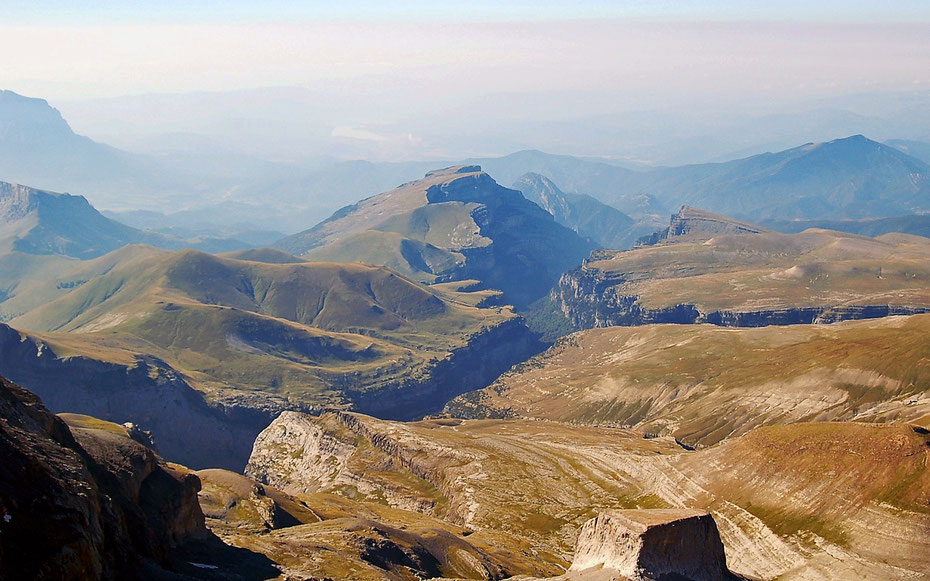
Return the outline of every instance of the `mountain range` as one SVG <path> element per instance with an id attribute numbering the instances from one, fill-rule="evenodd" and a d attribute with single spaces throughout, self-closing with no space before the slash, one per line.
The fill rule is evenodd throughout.
<path id="1" fill-rule="evenodd" d="M 928 209 L 927 165 L 902 150 L 920 152 L 917 142 L 876 142 L 857 136 L 716 164 L 647 168 L 533 151 L 457 165 L 346 163 L 311 169 L 247 160 L 226 172 L 219 158 L 198 174 L 198 154 L 173 159 L 129 155 L 77 136 L 48 104 L 5 93 L 0 101 L 0 139 L 10 147 L 3 171 L 42 171 L 31 159 L 48 155 L 48 177 L 91 180 L 93 172 L 113 170 L 98 186 L 115 206 L 155 191 L 154 209 L 116 214 L 184 236 L 125 225 L 97 211 L 85 198 L 0 181 L 0 578 L 292 579 L 556 578 L 566 581 L 649 579 L 914 579 L 928 575 L 930 507 L 930 239 L 892 230 L 922 231 Z M 302 226 L 267 249 L 212 240 L 218 255 L 187 248 L 207 228 L 238 228 L 236 215 L 254 222 Z M 188 205 L 177 202 L 172 184 L 204 195 Z M 138 178 L 143 182 L 122 196 L 119 183 Z M 318 224 L 310 216 L 344 206 Z"/>

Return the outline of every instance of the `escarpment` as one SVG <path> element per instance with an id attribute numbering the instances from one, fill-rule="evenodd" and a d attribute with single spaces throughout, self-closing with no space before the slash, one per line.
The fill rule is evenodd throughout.
<path id="1" fill-rule="evenodd" d="M 698 303 L 682 303 L 653 307 L 647 306 L 642 296 L 622 294 L 627 281 L 621 277 L 606 275 L 600 272 L 579 268 L 562 275 L 550 297 L 576 329 L 657 324 L 710 324 L 728 327 L 759 327 L 773 325 L 792 325 L 813 324 L 919 314 L 930 312 L 930 305 L 865 304 L 861 305 L 825 304 L 819 306 L 748 309 L 744 310 L 739 308 L 710 310 Z"/>
<path id="2" fill-rule="evenodd" d="M 182 474 L 165 465 L 151 450 L 127 437 L 94 429 L 76 429 L 74 436 L 62 420 L 50 413 L 35 395 L 0 377 L 0 579 L 116 579 L 153 577 L 153 568 L 170 567 L 169 551 L 187 539 L 205 534 L 204 518 L 196 498 L 201 483 L 195 476 Z"/>
<path id="3" fill-rule="evenodd" d="M 50 409 L 57 412 L 80 413 L 119 423 L 130 421 L 152 432 L 162 454 L 171 460 L 193 467 L 216 466 L 240 469 L 244 466 L 255 437 L 281 409 L 272 398 L 212 406 L 171 367 L 154 357 L 139 357 L 129 364 L 109 362 L 81 356 L 59 357 L 50 346 L 40 339 L 23 334 L 0 323 L 0 372 L 40 396 Z"/>
<path id="4" fill-rule="evenodd" d="M 686 324 L 706 323 L 734 327 L 823 323 L 930 312 L 930 245 L 925 238 L 895 234 L 872 238 L 825 230 L 810 230 L 797 234 L 781 234 L 737 222 L 705 218 L 672 221 L 675 234 L 629 251 L 599 251 L 588 258 L 582 266 L 562 274 L 549 296 L 555 310 L 562 312 L 575 329 L 667 323 Z"/>

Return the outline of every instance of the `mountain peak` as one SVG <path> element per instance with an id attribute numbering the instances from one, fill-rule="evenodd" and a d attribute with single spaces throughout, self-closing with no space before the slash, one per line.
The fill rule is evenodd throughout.
<path id="1" fill-rule="evenodd" d="M 15 145 L 21 142 L 26 143 L 35 139 L 37 135 L 76 136 L 58 110 L 50 106 L 46 99 L 26 97 L 8 90 L 0 90 L 0 145 Z"/>

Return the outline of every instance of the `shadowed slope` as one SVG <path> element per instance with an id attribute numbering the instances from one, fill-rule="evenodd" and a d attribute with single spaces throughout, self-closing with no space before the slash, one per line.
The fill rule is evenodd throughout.
<path id="1" fill-rule="evenodd" d="M 477 166 L 457 166 L 428 173 L 423 179 L 405 184 L 342 209 L 314 228 L 281 240 L 277 245 L 281 249 L 317 260 L 356 261 L 390 266 L 420 281 L 431 282 L 473 279 L 481 281 L 486 287 L 502 290 L 508 300 L 521 307 L 545 294 L 561 272 L 579 263 L 591 248 L 576 233 L 556 223 L 550 215 L 516 191 L 501 187 Z"/>

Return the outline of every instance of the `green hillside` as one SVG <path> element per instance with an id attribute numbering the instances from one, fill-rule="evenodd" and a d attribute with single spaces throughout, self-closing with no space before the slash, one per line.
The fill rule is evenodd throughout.
<path id="1" fill-rule="evenodd" d="M 481 281 L 486 288 L 502 290 L 506 299 L 520 308 L 545 295 L 562 272 L 579 264 L 592 247 L 572 230 L 556 222 L 551 215 L 526 199 L 517 191 L 501 187 L 477 166 L 457 166 L 428 173 L 425 177 L 344 208 L 310 230 L 285 238 L 275 245 L 280 249 L 316 260 L 329 260 L 385 265 L 425 283 L 472 279 Z"/>
<path id="2" fill-rule="evenodd" d="M 344 406 L 363 400 L 369 409 L 392 407 L 386 392 L 422 393 L 421 402 L 408 405 L 407 413 L 439 405 L 446 389 L 453 394 L 490 379 L 533 350 L 534 342 L 523 324 L 509 309 L 483 309 L 470 306 L 467 296 L 447 288 L 437 293 L 386 268 L 353 264 L 315 263 L 266 263 L 218 257 L 194 251 L 171 253 L 131 247 L 83 265 L 87 281 L 65 290 L 57 282 L 33 283 L 33 294 L 50 299 L 10 322 L 14 327 L 39 333 L 60 356 L 75 354 L 97 359 L 130 358 L 119 353 L 153 355 L 186 374 L 193 385 L 213 398 L 235 398 L 237 393 L 258 393 L 288 398 L 307 405 Z M 454 380 L 441 380 L 437 374 L 452 372 L 478 338 L 486 342 L 512 340 L 514 344 L 501 346 L 486 364 Z"/>

